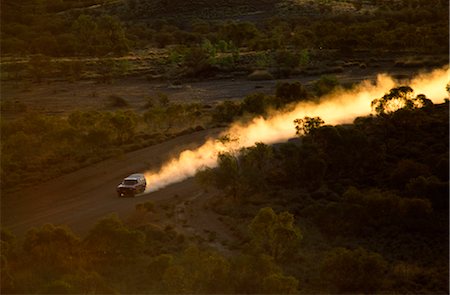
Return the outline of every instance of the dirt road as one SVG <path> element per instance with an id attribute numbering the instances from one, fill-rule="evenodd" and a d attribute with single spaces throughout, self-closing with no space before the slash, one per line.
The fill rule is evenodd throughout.
<path id="1" fill-rule="evenodd" d="M 175 184 L 159 191 L 130 198 L 118 198 L 115 189 L 119 182 L 126 176 L 134 172 L 142 172 L 151 168 L 159 168 L 162 163 L 183 150 L 201 145 L 207 138 L 216 136 L 220 133 L 220 129 L 212 129 L 199 132 L 179 137 L 160 144 L 126 154 L 118 158 L 110 159 L 91 166 L 10 195 L 2 196 L 1 209 L 1 215 L 2 226 L 9 228 L 16 234 L 21 235 L 33 226 L 38 226 L 48 223 L 69 225 L 75 232 L 82 234 L 92 227 L 99 218 L 115 212 L 121 217 L 125 217 L 134 211 L 135 205 L 149 200 L 158 201 L 174 198 L 180 201 L 197 195 L 201 190 L 192 178 L 180 183 Z"/>

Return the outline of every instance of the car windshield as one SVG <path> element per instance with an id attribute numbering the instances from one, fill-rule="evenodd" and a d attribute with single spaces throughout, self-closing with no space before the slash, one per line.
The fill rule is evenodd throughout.
<path id="1" fill-rule="evenodd" d="M 125 179 L 123 182 L 124 185 L 133 185 L 137 184 L 137 180 L 133 180 Z"/>

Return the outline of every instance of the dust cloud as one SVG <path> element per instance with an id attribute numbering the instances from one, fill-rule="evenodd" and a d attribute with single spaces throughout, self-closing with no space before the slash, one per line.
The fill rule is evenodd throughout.
<path id="1" fill-rule="evenodd" d="M 356 117 L 369 115 L 372 111 L 371 100 L 381 97 L 394 87 L 407 84 L 414 89 L 414 94 L 424 94 L 435 103 L 443 102 L 443 98 L 448 98 L 446 86 L 450 79 L 450 69 L 447 67 L 427 73 L 419 74 L 408 82 L 399 83 L 389 76 L 384 74 L 379 74 L 375 82 L 363 81 L 357 86 L 350 90 L 341 90 L 321 98 L 319 103 L 303 102 L 288 107 L 284 110 L 271 113 L 267 118 L 258 117 L 249 122 L 233 124 L 228 130 L 224 131 L 222 135 L 237 139 L 228 142 L 212 139 L 208 139 L 203 145 L 196 149 L 183 151 L 180 155 L 168 161 L 157 171 L 148 171 L 144 173 L 147 180 L 147 192 L 156 191 L 170 184 L 178 182 L 195 175 L 197 171 L 205 167 L 215 167 L 217 163 L 217 157 L 219 153 L 235 150 L 253 145 L 257 142 L 262 142 L 266 144 L 271 144 L 285 141 L 295 136 L 294 119 L 307 117 L 314 117 L 318 116 L 324 120 L 326 124 L 333 125 L 352 122 Z"/>

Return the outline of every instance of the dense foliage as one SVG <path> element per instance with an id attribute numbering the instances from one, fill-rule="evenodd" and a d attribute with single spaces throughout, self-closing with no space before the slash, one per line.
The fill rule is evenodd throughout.
<path id="1" fill-rule="evenodd" d="M 168 98 L 163 95 L 164 99 L 149 98 L 145 106 L 145 111 L 141 114 L 127 108 L 128 102 L 119 96 L 110 96 L 107 107 L 109 111 L 73 111 L 66 117 L 39 114 L 35 112 L 27 110 L 25 105 L 11 101 L 2 101 L 2 115 L 9 115 L 13 114 L 17 117 L 13 119 L 2 118 L 1 123 L 2 137 L 1 172 L 2 190 L 17 190 L 22 185 L 28 185 L 72 171 L 110 157 L 116 156 L 124 152 L 139 149 L 184 134 L 205 129 L 201 125 L 209 126 L 210 117 L 209 110 L 200 104 L 179 104 L 170 102 Z"/>
<path id="2" fill-rule="evenodd" d="M 285 256 L 292 247 L 285 246 L 284 242 L 289 241 L 291 246 L 299 236 L 299 230 L 293 224 L 293 216 L 286 212 L 276 215 L 271 208 L 265 208 L 253 219 L 249 231 L 253 234 L 252 243 L 259 246 L 231 258 L 206 248 L 201 249 L 187 241 L 184 236 L 169 227 L 162 229 L 150 224 L 145 224 L 138 227 L 126 224 L 114 215 L 103 219 L 82 239 L 68 229 L 47 224 L 40 228 L 32 228 L 26 235 L 24 240 L 19 242 L 13 235 L 3 229 L 1 235 L 2 257 L 2 274 L 1 281 L 2 293 L 36 294 L 55 294 L 86 293 L 92 294 L 119 293 L 248 293 L 296 293 L 299 282 L 291 276 L 285 275 L 275 260 Z M 286 232 L 291 234 L 294 240 L 286 236 Z M 266 220 L 265 216 L 272 216 L 271 220 Z"/>
<path id="3" fill-rule="evenodd" d="M 405 293 L 448 293 L 448 210 L 449 206 L 448 139 L 449 129 L 448 125 L 449 109 L 448 103 L 437 105 L 429 103 L 414 107 L 408 103 L 400 110 L 375 116 L 357 118 L 352 125 L 336 126 L 324 125 L 320 118 L 305 118 L 296 121 L 301 141 L 281 144 L 272 147 L 259 143 L 236 154 L 228 153 L 220 155 L 218 168 L 205 170 L 198 174 L 198 179 L 202 182 L 220 189 L 222 198 L 218 199 L 214 207 L 219 214 L 230 217 L 230 223 L 236 226 L 248 217 L 248 213 L 263 205 L 293 212 L 302 230 L 303 242 L 307 244 L 298 249 L 303 260 L 300 264 L 291 256 L 290 260 L 283 262 L 283 267 L 300 281 L 301 290 L 307 293 L 326 292 L 353 293 L 394 292 Z M 385 96 L 403 95 L 404 86 L 392 90 Z M 323 265 L 317 269 L 316 259 L 323 261 Z"/>
<path id="4" fill-rule="evenodd" d="M 160 47 L 175 44 L 191 47 L 201 44 L 205 39 L 222 47 L 226 44 L 258 50 L 276 50 L 291 47 L 302 49 L 338 49 L 342 54 L 347 55 L 358 49 L 385 49 L 397 51 L 412 50 L 419 52 L 448 53 L 448 33 L 446 29 L 448 21 L 448 4 L 444 1 L 393 1 L 387 1 L 370 4 L 372 8 L 363 15 L 356 13 L 338 13 L 313 11 L 310 15 L 294 14 L 285 16 L 276 12 L 274 17 L 257 26 L 251 22 L 221 22 L 179 17 L 187 10 L 201 10 L 202 5 L 211 6 L 210 11 L 220 3 L 192 3 L 187 7 L 180 1 L 173 3 L 151 3 L 147 1 L 131 0 L 124 4 L 114 4 L 108 5 L 108 1 L 94 1 L 90 0 L 78 1 L 42 1 L 26 0 L 19 4 L 12 1 L 2 2 L 2 53 L 38 53 L 54 56 L 71 56 L 76 55 L 103 56 L 107 54 L 123 55 L 131 48 Z M 288 63 L 296 62 L 283 53 L 277 57 Z M 262 8 L 267 4 L 273 5 L 276 1 L 266 1 L 271 3 L 258 2 Z M 167 22 L 167 16 L 184 20 Z M 168 8 L 158 16 L 158 9 Z M 240 5 L 229 1 L 228 6 Z M 92 9 L 87 7 L 94 4 L 100 4 Z"/>

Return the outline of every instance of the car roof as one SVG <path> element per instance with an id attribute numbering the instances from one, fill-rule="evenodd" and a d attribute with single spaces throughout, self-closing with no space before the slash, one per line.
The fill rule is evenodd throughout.
<path id="1" fill-rule="evenodd" d="M 142 174 L 132 174 L 125 178 L 126 179 L 134 180 L 137 179 L 144 177 L 144 175 Z"/>

